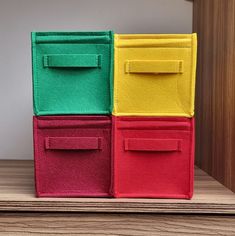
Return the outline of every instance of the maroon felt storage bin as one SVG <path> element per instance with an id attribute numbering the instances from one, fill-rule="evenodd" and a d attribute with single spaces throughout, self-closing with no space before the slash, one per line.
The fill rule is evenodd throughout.
<path id="1" fill-rule="evenodd" d="M 38 197 L 110 197 L 111 158 L 111 118 L 107 116 L 50 116 L 36 117 L 33 118 L 34 132 L 34 147 L 35 169 L 35 173 L 36 193 Z"/>
<path id="2" fill-rule="evenodd" d="M 166 118 L 156 117 L 113 117 L 113 154 L 113 193 L 115 197 L 138 197 L 161 198 L 180 198 L 191 199 L 193 192 L 194 164 L 194 119 L 177 117 Z"/>

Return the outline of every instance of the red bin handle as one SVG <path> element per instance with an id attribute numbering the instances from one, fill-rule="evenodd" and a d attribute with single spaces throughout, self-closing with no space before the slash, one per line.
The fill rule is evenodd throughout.
<path id="1" fill-rule="evenodd" d="M 50 150 L 97 150 L 101 149 L 101 144 L 102 138 L 100 137 L 46 137 L 45 140 L 45 149 Z"/>
<path id="2" fill-rule="evenodd" d="M 181 151 L 181 140 L 177 139 L 159 139 L 139 138 L 126 138 L 124 141 L 124 147 L 125 151 L 159 151 L 168 152 L 177 151 Z"/>

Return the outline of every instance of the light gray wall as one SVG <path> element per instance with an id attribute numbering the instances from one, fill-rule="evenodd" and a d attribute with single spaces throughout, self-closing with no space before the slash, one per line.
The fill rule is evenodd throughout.
<path id="1" fill-rule="evenodd" d="M 67 30 L 100 30 L 111 29 L 118 33 L 191 33 L 192 27 L 192 2 L 183 0 L 0 0 L 0 109 L 1 113 L 0 120 L 0 159 L 32 159 L 33 154 L 32 141 L 32 112 L 31 69 L 30 31 Z"/>

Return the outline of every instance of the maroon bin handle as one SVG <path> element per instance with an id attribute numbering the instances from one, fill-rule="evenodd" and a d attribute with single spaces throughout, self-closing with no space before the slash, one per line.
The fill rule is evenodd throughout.
<path id="1" fill-rule="evenodd" d="M 97 150 L 102 149 L 101 145 L 102 139 L 101 137 L 46 137 L 45 140 L 45 149 L 50 150 Z"/>
<path id="2" fill-rule="evenodd" d="M 126 138 L 124 141 L 124 147 L 125 151 L 157 151 L 162 152 L 160 151 L 166 152 L 181 151 L 181 140 L 173 139 L 157 139 L 139 138 Z"/>

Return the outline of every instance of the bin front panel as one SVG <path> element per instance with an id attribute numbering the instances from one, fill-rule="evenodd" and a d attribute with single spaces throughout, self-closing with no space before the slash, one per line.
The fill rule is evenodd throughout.
<path id="1" fill-rule="evenodd" d="M 113 114 L 119 116 L 131 115 L 142 116 L 175 116 L 192 117 L 194 113 L 195 73 L 196 65 L 196 34 L 182 35 L 153 35 L 115 35 L 115 42 L 114 93 L 114 107 Z"/>
<path id="2" fill-rule="evenodd" d="M 135 197 L 170 198 L 184 198 L 188 199 L 192 197 L 193 189 L 194 155 L 194 120 L 187 118 L 158 118 L 148 117 L 144 118 L 136 117 L 113 117 L 114 131 L 114 136 L 113 177 L 114 175 L 113 190 L 114 196 L 119 197 Z"/>
<path id="3" fill-rule="evenodd" d="M 112 32 L 50 32 L 46 33 L 40 32 L 32 32 L 33 77 L 34 111 L 36 115 L 65 114 L 110 114 L 112 105 L 113 55 L 113 39 Z"/>
<path id="4" fill-rule="evenodd" d="M 110 196 L 111 156 L 111 118 L 102 116 L 94 116 L 90 117 L 84 116 L 56 116 L 42 116 L 40 117 L 34 117 L 34 144 L 35 162 L 36 192 L 38 197 L 67 197 L 88 196 L 95 197 Z"/>

